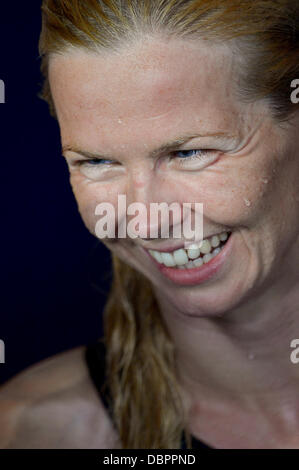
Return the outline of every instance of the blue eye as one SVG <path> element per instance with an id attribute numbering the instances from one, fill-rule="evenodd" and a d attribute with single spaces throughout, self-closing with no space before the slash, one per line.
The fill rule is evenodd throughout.
<path id="1" fill-rule="evenodd" d="M 194 156 L 194 152 L 198 152 L 195 150 L 189 150 L 185 151 L 179 151 L 174 153 L 181 154 L 185 154 L 184 156 L 178 155 L 179 158 L 189 158 L 193 156 Z"/>
<path id="2" fill-rule="evenodd" d="M 208 149 L 204 150 L 198 150 L 193 149 L 189 150 L 185 150 L 179 151 L 174 152 L 174 156 L 175 158 L 184 159 L 197 159 L 205 155 L 210 151 L 212 151 Z M 186 155 L 181 155 L 179 154 L 184 154 Z"/>
<path id="3" fill-rule="evenodd" d="M 212 149 L 191 149 L 187 150 L 175 151 L 171 153 L 170 161 L 172 168 L 176 168 L 188 171 L 200 170 L 205 168 L 209 165 L 214 163 L 218 160 L 219 156 L 219 151 Z"/>
<path id="4" fill-rule="evenodd" d="M 84 165 L 99 166 L 101 165 L 113 163 L 111 160 L 101 159 L 100 159 L 94 158 L 96 159 L 80 160 L 76 162 L 80 167 L 80 165 Z"/>
<path id="5" fill-rule="evenodd" d="M 102 164 L 107 164 L 111 163 L 111 160 L 101 159 L 92 159 L 88 161 L 89 163 L 93 165 Z"/>

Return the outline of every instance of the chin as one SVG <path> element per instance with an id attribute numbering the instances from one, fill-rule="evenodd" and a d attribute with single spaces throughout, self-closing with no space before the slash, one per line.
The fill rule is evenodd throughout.
<path id="1" fill-rule="evenodd" d="M 221 283 L 213 282 L 204 286 L 192 287 L 182 287 L 178 288 L 177 286 L 168 287 L 155 285 L 155 292 L 158 299 L 163 305 L 165 312 L 169 311 L 169 314 L 176 313 L 180 316 L 204 318 L 223 317 L 230 313 L 253 295 L 252 284 L 248 279 L 238 280 L 227 279 L 226 281 L 221 280 Z"/>

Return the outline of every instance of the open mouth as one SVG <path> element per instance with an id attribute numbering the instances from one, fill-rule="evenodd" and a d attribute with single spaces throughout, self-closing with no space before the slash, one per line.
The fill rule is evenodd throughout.
<path id="1" fill-rule="evenodd" d="M 212 237 L 204 239 L 200 248 L 196 245 L 192 245 L 187 249 L 181 248 L 172 252 L 164 252 L 153 250 L 149 250 L 150 255 L 160 264 L 169 268 L 182 269 L 190 269 L 197 268 L 208 263 L 220 253 L 231 235 L 231 232 L 222 232 L 221 234 L 212 236 Z"/>

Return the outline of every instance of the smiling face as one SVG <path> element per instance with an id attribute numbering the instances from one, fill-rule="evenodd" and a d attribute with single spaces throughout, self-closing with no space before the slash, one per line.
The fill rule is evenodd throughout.
<path id="1" fill-rule="evenodd" d="M 146 239 L 121 239 L 105 242 L 110 249 L 126 262 L 149 278 L 165 308 L 169 306 L 188 315 L 212 315 L 221 314 L 233 308 L 245 299 L 264 291 L 267 285 L 282 278 L 280 273 L 293 271 L 290 263 L 298 261 L 299 201 L 297 195 L 299 172 L 299 144 L 298 121 L 280 126 L 274 122 L 265 103 L 242 104 L 233 91 L 238 77 L 236 67 L 228 48 L 183 40 L 165 41 L 152 37 L 117 53 L 94 54 L 78 50 L 51 57 L 49 72 L 50 83 L 61 131 L 62 146 L 69 166 L 72 186 L 82 218 L 90 231 L 94 234 L 97 220 L 94 209 L 99 203 L 110 202 L 116 207 L 118 194 L 126 195 L 127 203 L 142 202 L 148 207 L 153 202 L 203 203 L 203 230 L 204 238 L 227 231 L 232 233 L 221 252 L 210 261 L 197 268 L 191 265 L 185 270 L 158 264 L 149 254 L 148 250 L 171 252 L 183 246 L 184 240 Z M 189 140 L 168 150 L 161 147 L 182 137 L 189 136 Z"/>

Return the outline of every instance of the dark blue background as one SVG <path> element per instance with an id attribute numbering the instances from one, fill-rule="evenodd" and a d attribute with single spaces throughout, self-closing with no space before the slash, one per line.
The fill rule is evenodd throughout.
<path id="1" fill-rule="evenodd" d="M 37 97 L 41 86 L 40 63 L 38 52 L 38 41 L 41 25 L 40 0 L 20 1 L 0 3 L 0 79 L 4 80 L 6 88 L 6 104 L 0 104 L 1 141 L 0 146 L 0 189 L 1 193 L 0 230 L 1 301 L 0 322 L 0 339 L 5 340 L 6 354 L 6 364 L 0 364 L 0 383 L 33 363 L 64 350 L 96 340 L 102 333 L 101 314 L 110 282 L 110 255 L 103 245 L 87 231 L 80 218 L 69 182 L 67 166 L 61 154 L 58 123 L 49 115 L 47 104 Z"/>

